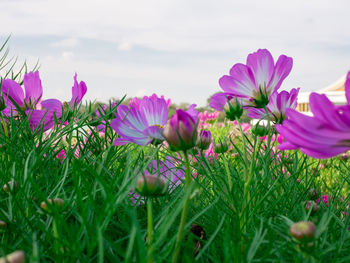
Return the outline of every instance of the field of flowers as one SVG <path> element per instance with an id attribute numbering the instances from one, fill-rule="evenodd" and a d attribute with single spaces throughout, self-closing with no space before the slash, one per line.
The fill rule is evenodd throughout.
<path id="1" fill-rule="evenodd" d="M 56 99 L 47 99 L 37 70 L 29 71 L 25 66 L 16 73 L 4 54 L 0 60 L 1 75 L 0 108 L 0 258 L 0 262 L 275 262 L 350 262 L 349 165 L 347 152 L 350 148 L 350 72 L 345 84 L 348 105 L 335 106 L 323 95 L 312 93 L 310 97 L 311 117 L 295 111 L 299 89 L 283 92 L 281 85 L 292 69 L 293 59 L 282 54 L 275 63 L 268 49 L 260 49 L 247 57 L 246 64 L 238 63 L 218 81 L 223 92 L 213 95 L 210 101 L 211 111 L 199 112 L 194 104 L 186 109 L 177 109 L 174 114 L 169 114 L 171 100 L 155 94 L 141 98 L 132 98 L 127 104 L 125 98 L 97 107 L 92 103 L 80 103 L 89 87 L 75 75 L 72 90 L 72 97 L 63 102 Z M 255 125 L 241 121 L 243 112 L 248 112 L 248 118 L 262 120 Z M 5 44 L 0 51 L 4 52 Z"/>

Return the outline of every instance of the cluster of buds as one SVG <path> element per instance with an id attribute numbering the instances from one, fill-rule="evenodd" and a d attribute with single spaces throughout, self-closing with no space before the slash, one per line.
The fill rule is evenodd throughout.
<path id="1" fill-rule="evenodd" d="M 8 193 L 11 191 L 11 192 L 15 190 L 16 188 L 17 190 L 18 184 L 16 181 L 9 181 L 9 182 L 3 185 L 3 190 Z"/>
<path id="2" fill-rule="evenodd" d="M 306 211 L 310 211 L 311 209 L 311 213 L 316 213 L 319 209 L 320 208 L 317 203 L 311 200 L 309 201 L 307 201 L 305 205 L 305 209 Z"/>
<path id="3" fill-rule="evenodd" d="M 40 207 L 45 211 L 48 213 L 53 213 L 51 212 L 55 211 L 59 212 L 63 210 L 64 206 L 64 200 L 63 200 L 60 198 L 54 198 L 52 199 L 48 199 L 45 201 L 41 202 L 41 203 Z"/>

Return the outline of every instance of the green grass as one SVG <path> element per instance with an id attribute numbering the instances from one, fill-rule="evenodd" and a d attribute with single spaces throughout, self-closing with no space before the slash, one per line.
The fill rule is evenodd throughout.
<path id="1" fill-rule="evenodd" d="M 0 191 L 0 220 L 7 222 L 7 227 L 0 232 L 0 254 L 4 255 L 17 250 L 24 250 L 29 262 L 147 262 L 147 213 L 145 203 L 141 200 L 136 204 L 131 201 L 130 193 L 134 187 L 138 172 L 144 170 L 156 154 L 157 149 L 152 146 L 142 147 L 131 145 L 116 147 L 111 144 L 116 135 L 107 124 L 106 136 L 99 137 L 95 132 L 89 133 L 92 113 L 86 106 L 83 111 L 74 113 L 79 120 L 66 126 L 61 125 L 46 137 L 39 131 L 33 134 L 26 122 L 14 119 L 9 122 L 10 137 L 6 137 L 1 129 L 0 136 L 0 185 L 15 180 L 19 186 L 11 192 Z M 233 157 L 229 151 L 218 158 L 206 158 L 200 154 L 191 163 L 192 172 L 197 173 L 194 186 L 189 191 L 181 184 L 172 192 L 153 200 L 154 234 L 154 262 L 170 262 L 173 252 L 185 196 L 191 193 L 191 203 L 180 254 L 182 262 L 289 262 L 348 262 L 350 247 L 348 226 L 350 217 L 342 213 L 347 208 L 349 175 L 348 164 L 338 158 L 327 161 L 330 165 L 320 171 L 319 177 L 312 175 L 313 169 L 319 167 L 319 161 L 311 159 L 297 152 L 288 153 L 288 158 L 284 158 L 282 153 L 270 154 L 265 150 L 257 151 L 256 158 L 252 161 L 252 151 L 247 152 L 248 164 L 253 163 L 252 181 L 245 202 L 243 192 L 245 184 L 241 137 L 234 137 L 236 148 L 241 154 Z M 302 251 L 287 231 L 292 222 L 311 219 L 317 226 L 317 233 L 311 251 Z M 306 211 L 304 207 L 311 187 L 333 197 L 328 207 L 323 204 L 315 216 Z M 63 211 L 54 210 L 49 214 L 40 208 L 40 204 L 49 198 L 62 198 L 65 203 Z M 201 225 L 206 237 L 200 240 L 188 231 L 193 224 Z M 184 165 L 178 155 L 163 147 L 160 150 L 160 159 L 171 156 L 179 160 L 178 168 Z M 67 158 L 57 159 L 57 153 L 64 148 Z M 232 182 L 232 190 L 228 186 L 228 172 Z M 200 242 L 200 248 L 194 253 L 196 242 Z M 246 209 L 240 213 L 244 200 Z M 224 164 L 224 157 L 228 163 L 228 170 Z M 53 229 L 54 223 L 57 227 L 55 235 Z M 283 170 L 290 173 L 288 179 Z M 253 138 L 248 134 L 251 144 Z M 346 198 L 339 202 L 341 196 Z"/>

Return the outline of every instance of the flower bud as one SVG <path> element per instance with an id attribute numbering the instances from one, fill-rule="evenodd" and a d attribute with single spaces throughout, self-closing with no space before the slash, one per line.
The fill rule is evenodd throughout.
<path id="1" fill-rule="evenodd" d="M 6 229 L 7 225 L 7 223 L 1 220 L 0 221 L 0 229 Z"/>
<path id="2" fill-rule="evenodd" d="M 224 153 L 228 151 L 228 147 L 229 148 L 227 143 L 222 141 L 219 142 L 221 143 L 218 143 L 214 144 L 213 149 L 214 153 Z"/>
<path id="3" fill-rule="evenodd" d="M 0 263 L 25 263 L 25 256 L 24 251 L 20 251 L 18 250 L 2 258 L 0 258 Z"/>
<path id="4" fill-rule="evenodd" d="M 16 181 L 9 181 L 8 183 L 4 184 L 3 189 L 4 191 L 8 193 L 8 192 L 13 191 L 16 189 L 17 189 L 18 185 Z"/>
<path id="5" fill-rule="evenodd" d="M 252 132 L 252 134 L 256 136 L 262 137 L 266 136 L 269 132 L 269 131 L 268 127 L 263 124 L 260 124 L 259 122 L 253 127 Z"/>
<path id="6" fill-rule="evenodd" d="M 235 97 L 230 100 L 227 97 L 227 102 L 224 107 L 225 114 L 226 118 L 232 121 L 233 121 L 240 118 L 242 116 L 243 112 L 243 107 L 241 101 L 236 97 Z"/>
<path id="7" fill-rule="evenodd" d="M 164 179 L 162 178 L 156 174 L 152 175 L 141 175 L 138 179 L 136 185 L 136 191 L 142 195 L 145 196 L 159 196 L 165 194 L 166 190 L 166 185 Z"/>
<path id="8" fill-rule="evenodd" d="M 171 118 L 168 124 L 164 127 L 163 135 L 168 143 L 170 147 L 173 151 L 177 151 L 181 150 L 185 151 L 194 147 L 197 139 L 197 123 L 190 114 L 180 109 L 179 108 Z"/>
<path id="9" fill-rule="evenodd" d="M 201 130 L 198 137 L 197 141 L 196 145 L 197 143 L 198 148 L 200 148 L 202 150 L 207 150 L 210 145 L 212 140 L 211 131 Z"/>
<path id="10" fill-rule="evenodd" d="M 309 241 L 313 239 L 315 235 L 316 229 L 316 227 L 313 222 L 309 221 L 302 221 L 295 223 L 290 227 L 289 231 L 292 236 L 297 239 L 301 241 Z"/>
<path id="11" fill-rule="evenodd" d="M 305 206 L 305 210 L 308 211 L 310 211 L 312 208 L 312 213 L 316 213 L 319 209 L 319 208 L 318 204 L 313 201 L 309 200 L 311 201 L 307 201 Z"/>
<path id="12" fill-rule="evenodd" d="M 62 211 L 64 207 L 64 200 L 63 200 L 60 198 L 54 198 L 52 199 L 47 199 L 47 200 L 42 202 L 40 206 L 42 209 L 51 214 L 52 210 Z"/>

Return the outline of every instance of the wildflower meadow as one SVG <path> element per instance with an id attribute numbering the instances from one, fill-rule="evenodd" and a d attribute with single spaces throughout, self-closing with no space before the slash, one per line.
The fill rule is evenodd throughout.
<path id="1" fill-rule="evenodd" d="M 89 85 L 72 72 L 71 96 L 62 101 L 55 98 L 47 98 L 41 81 L 44 77 L 37 66 L 20 65 L 6 56 L 7 40 L 0 49 L 0 122 L 0 262 L 239 262 L 350 262 L 350 228 L 349 201 L 350 165 L 347 152 L 350 148 L 350 71 L 345 82 L 346 105 L 334 105 L 324 94 L 310 93 L 311 116 L 296 111 L 299 87 L 289 91 L 283 90 L 283 81 L 293 73 L 293 59 L 287 55 L 272 54 L 266 49 L 254 50 L 240 61 L 232 61 L 233 66 L 218 80 L 217 93 L 211 96 L 208 110 L 201 110 L 194 104 L 184 108 L 175 108 L 170 99 L 158 94 L 150 94 L 141 98 L 128 98 L 123 94 L 110 94 L 120 99 L 103 104 L 84 100 L 84 95 L 89 92 Z"/>

